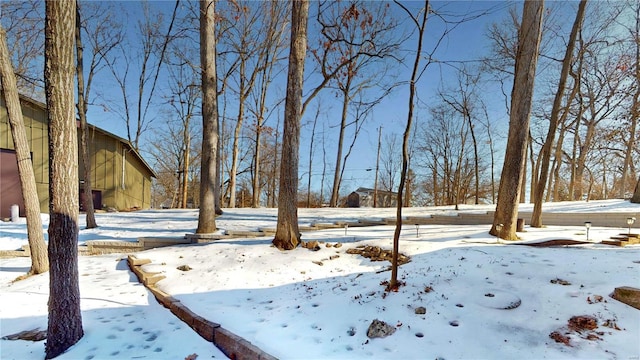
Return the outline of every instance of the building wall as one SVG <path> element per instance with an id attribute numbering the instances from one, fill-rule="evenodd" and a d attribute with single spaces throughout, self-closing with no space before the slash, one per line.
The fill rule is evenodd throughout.
<path id="1" fill-rule="evenodd" d="M 49 202 L 49 196 L 48 192 L 49 184 L 49 161 L 48 138 L 48 125 L 46 115 L 44 111 L 35 105 L 25 101 L 21 101 L 26 135 L 30 145 L 34 172 L 41 212 L 48 212 Z M 8 119 L 4 97 L 0 97 L 0 104 L 1 108 L 0 115 L 0 148 L 13 150 L 14 146 Z M 1 207 L 6 208 L 4 201 Z"/>
<path id="2" fill-rule="evenodd" d="M 153 175 L 134 150 L 120 139 L 106 132 L 94 127 L 90 127 L 89 140 L 89 150 L 91 155 L 92 175 L 92 188 L 101 192 L 103 205 L 121 210 L 135 208 L 149 208 L 151 204 L 151 179 Z M 49 200 L 48 185 L 49 171 L 48 132 L 46 113 L 43 108 L 28 101 L 21 101 L 26 131 L 31 148 L 34 169 L 40 202 L 41 212 L 48 212 Z M 7 149 L 14 149 L 4 100 L 0 96 L 0 148 Z M 80 189 L 84 179 L 83 165 L 79 157 L 79 169 Z"/>

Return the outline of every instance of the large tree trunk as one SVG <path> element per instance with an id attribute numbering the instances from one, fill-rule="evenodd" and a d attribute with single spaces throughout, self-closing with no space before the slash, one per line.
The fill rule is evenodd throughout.
<path id="1" fill-rule="evenodd" d="M 561 73 L 551 112 L 550 122 L 547 135 L 541 151 L 541 168 L 536 186 L 534 200 L 535 201 L 531 221 L 531 227 L 542 227 L 542 205 L 544 198 L 544 193 L 549 173 L 549 167 L 552 147 L 560 118 L 560 114 L 562 102 L 570 69 L 572 65 L 573 54 L 578 33 L 582 27 L 587 0 L 581 0 L 570 35 L 562 65 Z M 569 111 L 569 104 L 574 97 L 567 98 L 567 104 L 565 112 Z"/>
<path id="2" fill-rule="evenodd" d="M 631 119 L 629 139 L 627 145 L 621 183 L 621 189 L 620 193 L 622 198 L 625 196 L 627 183 L 627 174 L 632 166 L 632 153 L 635 148 L 635 144 L 636 130 L 640 116 L 640 5 L 636 4 L 635 13 L 635 27 L 632 32 L 635 39 L 635 71 L 636 89 L 633 98 L 631 113 Z M 632 197 L 632 202 L 640 203 L 640 179 L 639 179 Z"/>
<path id="3" fill-rule="evenodd" d="M 522 21 L 518 36 L 519 40 L 515 66 L 515 74 L 511 100 L 510 123 L 505 158 L 500 182 L 498 199 L 493 223 L 490 233 L 509 240 L 517 239 L 516 228 L 521 181 L 523 174 L 526 152 L 535 77 L 541 35 L 544 1 L 528 0 L 524 2 Z M 499 225 L 500 231 L 495 227 Z"/>
<path id="4" fill-rule="evenodd" d="M 196 234 L 213 233 L 216 229 L 215 219 L 216 211 L 216 177 L 216 164 L 218 141 L 218 120 L 216 70 L 215 63 L 216 55 L 215 22 L 215 0 L 200 0 L 200 56 L 202 71 L 202 105 L 203 133 L 201 163 L 200 202 L 200 209 Z"/>
<path id="5" fill-rule="evenodd" d="M 633 195 L 630 201 L 633 203 L 640 203 L 640 177 L 639 177 L 635 187 L 635 190 Z"/>
<path id="6" fill-rule="evenodd" d="M 278 216 L 276 233 L 272 243 L 280 250 L 291 250 L 298 246 L 300 239 L 297 210 L 298 171 L 299 155 L 300 125 L 302 110 L 302 96 L 307 38 L 307 27 L 309 4 L 308 0 L 292 0 L 291 31 L 290 48 L 285 109 L 281 164 L 280 171 L 280 188 L 278 198 Z"/>
<path id="7" fill-rule="evenodd" d="M 90 156 L 88 144 L 88 132 L 86 114 L 87 110 L 85 100 L 83 57 L 83 47 L 81 37 L 81 18 L 79 6 L 76 0 L 76 26 L 75 30 L 76 42 L 76 51 L 77 63 L 76 68 L 77 76 L 78 98 L 77 104 L 78 106 L 78 115 L 80 122 L 80 152 L 83 165 L 83 182 L 84 201 L 83 203 L 86 216 L 86 228 L 90 229 L 98 227 L 95 217 L 92 192 L 92 173 Z"/>
<path id="8" fill-rule="evenodd" d="M 17 159 L 22 193 L 25 209 L 28 239 L 31 255 L 32 263 L 29 274 L 40 274 L 49 270 L 49 262 L 47 256 L 47 249 L 44 239 L 40 209 L 40 203 L 37 195 L 37 191 L 30 151 L 26 134 L 15 76 L 12 67 L 6 39 L 5 31 L 0 25 L 0 80 L 8 113 L 8 118 Z"/>
<path id="9" fill-rule="evenodd" d="M 45 351 L 47 360 L 63 353 L 83 336 L 78 271 L 78 215 L 79 211 L 78 192 L 78 150 L 73 86 L 75 69 L 74 56 L 75 12 L 76 0 L 46 1 L 45 26 L 45 67 L 44 71 L 49 127 L 49 173 L 50 217 L 49 232 L 50 285 L 48 329 Z"/>

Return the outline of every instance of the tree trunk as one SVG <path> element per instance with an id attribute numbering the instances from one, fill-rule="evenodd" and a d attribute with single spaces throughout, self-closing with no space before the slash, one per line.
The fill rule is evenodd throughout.
<path id="1" fill-rule="evenodd" d="M 635 187 L 634 193 L 630 201 L 632 203 L 640 203 L 640 177 L 639 177 Z"/>
<path id="2" fill-rule="evenodd" d="M 317 121 L 319 117 L 320 113 L 320 106 L 319 104 L 314 118 L 312 127 L 309 150 L 308 167 L 307 195 L 307 202 L 306 207 L 309 208 L 311 207 L 311 188 L 312 172 L 313 168 L 312 165 L 313 163 L 314 145 L 316 130 Z"/>
<path id="3" fill-rule="evenodd" d="M 48 231 L 49 235 L 50 282 L 49 311 L 45 358 L 50 359 L 63 353 L 83 336 L 78 271 L 78 215 L 79 211 L 78 194 L 78 153 L 76 123 L 74 100 L 74 32 L 76 1 L 72 0 L 65 1 L 47 1 L 45 7 L 45 88 L 47 103 L 49 130 L 49 186 L 50 204 L 49 208 L 50 222 Z"/>
<path id="4" fill-rule="evenodd" d="M 238 114 L 234 132 L 232 151 L 232 164 L 230 172 L 229 187 L 230 191 L 229 204 L 229 208 L 236 208 L 237 172 L 239 159 L 239 144 L 244 116 L 245 94 L 246 92 L 244 83 L 245 75 L 245 66 L 246 62 L 244 58 L 240 61 L 240 80 L 239 91 L 240 93 L 238 107 Z"/>
<path id="5" fill-rule="evenodd" d="M 183 162 L 182 175 L 181 204 L 181 208 L 185 209 L 187 208 L 188 196 L 189 171 L 190 163 L 190 134 L 188 133 L 189 123 L 189 116 L 187 116 L 187 125 L 185 128 L 183 136 L 184 146 Z"/>
<path id="6" fill-rule="evenodd" d="M 81 37 L 81 18 L 80 11 L 77 0 L 76 1 L 76 26 L 75 30 L 76 42 L 76 54 L 77 60 L 76 71 L 77 75 L 78 99 L 77 103 L 78 111 L 78 117 L 80 121 L 80 153 L 83 166 L 83 185 L 84 199 L 83 203 L 85 212 L 86 222 L 86 228 L 90 229 L 98 227 L 95 217 L 95 213 L 93 204 L 92 187 L 92 176 L 91 161 L 88 142 L 88 132 L 86 114 L 87 111 L 85 99 L 84 77 L 83 56 L 83 47 Z"/>
<path id="7" fill-rule="evenodd" d="M 0 25 L 0 80 L 8 113 L 8 118 L 17 159 L 22 193 L 25 209 L 27 225 L 27 231 L 32 263 L 29 274 L 40 274 L 49 270 L 49 262 L 47 256 L 47 249 L 44 239 L 42 223 L 40 212 L 40 203 L 38 197 L 33 166 L 20 103 L 15 74 L 12 67 L 6 39 L 5 31 Z"/>
<path id="8" fill-rule="evenodd" d="M 215 0 L 200 0 L 200 56 L 202 72 L 202 110 L 203 132 L 201 162 L 200 203 L 197 234 L 213 233 L 216 229 L 215 219 L 216 211 L 216 180 L 218 136 L 217 82 L 215 65 L 216 57 L 215 18 Z"/>
<path id="9" fill-rule="evenodd" d="M 429 0 L 425 0 L 425 6 L 422 12 L 422 19 L 420 22 L 411 15 L 414 22 L 418 28 L 418 41 L 409 88 L 409 94 L 407 120 L 403 138 L 403 159 L 400 180 L 397 195 L 396 220 L 396 224 L 394 232 L 392 260 L 392 271 L 387 290 L 392 291 L 396 290 L 399 286 L 398 279 L 398 264 L 399 240 L 402 228 L 402 223 L 403 189 L 404 189 L 408 165 L 408 144 L 413 118 L 416 84 L 420 62 L 424 34 L 430 8 Z M 405 7 L 405 11 L 409 12 Z"/>
<path id="10" fill-rule="evenodd" d="M 341 122 L 338 141 L 338 146 L 336 152 L 336 160 L 333 183 L 332 190 L 332 195 L 330 201 L 330 207 L 337 207 L 339 200 L 339 191 L 341 179 L 341 167 L 343 145 L 344 141 L 345 131 L 347 125 L 346 122 L 349 100 L 348 93 L 349 85 L 347 82 L 347 90 L 342 91 L 343 97 L 341 117 Z"/>
<path id="11" fill-rule="evenodd" d="M 560 117 L 561 105 L 565 90 L 566 84 L 573 58 L 573 54 L 578 33 L 582 27 L 587 0 L 581 0 L 579 6 L 570 35 L 562 65 L 561 73 L 551 112 L 550 122 L 547 135 L 541 151 L 541 166 L 534 197 L 535 201 L 530 225 L 533 227 L 542 227 L 542 208 L 543 198 L 549 172 L 549 167 L 552 148 Z M 572 98 L 570 97 L 567 101 L 567 113 Z"/>
<path id="12" fill-rule="evenodd" d="M 493 224 L 489 234 L 498 236 L 503 239 L 512 240 L 517 239 L 516 232 L 521 179 L 523 174 L 526 152 L 535 77 L 541 34 L 541 28 L 544 6 L 544 1 L 530 1 L 524 2 L 522 20 L 518 35 L 519 41 L 515 66 L 515 74 L 511 100 L 510 123 L 505 158 L 500 182 L 498 199 Z M 497 225 L 501 228 L 498 233 Z"/>
<path id="13" fill-rule="evenodd" d="M 380 159 L 381 141 L 381 137 L 382 127 L 381 125 L 378 129 L 378 140 L 377 151 L 376 164 L 374 182 L 373 203 L 373 208 L 377 208 L 378 202 L 377 200 L 378 196 L 378 179 L 379 167 Z M 435 187 L 435 182 L 434 185 Z"/>
<path id="14" fill-rule="evenodd" d="M 299 155 L 300 124 L 302 107 L 302 96 L 307 38 L 307 27 L 309 4 L 308 0 L 292 0 L 291 31 L 289 60 L 285 109 L 281 164 L 280 171 L 280 189 L 278 197 L 278 217 L 276 233 L 273 243 L 279 250 L 291 250 L 298 246 L 300 239 L 297 211 L 298 169 Z"/>
<path id="15" fill-rule="evenodd" d="M 632 153 L 635 148 L 636 129 L 638 124 L 638 118 L 640 118 L 640 5 L 636 5 L 635 12 L 635 27 L 632 33 L 635 39 L 635 71 L 636 89 L 633 98 L 631 113 L 631 119 L 629 139 L 626 150 L 622 178 L 621 198 L 625 198 L 628 168 L 632 166 Z M 632 197 L 632 202 L 636 203 L 640 202 L 640 179 L 639 179 Z"/>

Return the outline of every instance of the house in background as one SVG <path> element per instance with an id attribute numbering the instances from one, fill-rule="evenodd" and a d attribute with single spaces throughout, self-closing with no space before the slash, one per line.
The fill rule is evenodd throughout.
<path id="1" fill-rule="evenodd" d="M 113 208 L 117 210 L 145 209 L 150 207 L 152 178 L 157 177 L 155 173 L 136 150 L 126 140 L 89 124 L 89 151 L 91 155 L 93 199 L 95 209 Z M 30 147 L 41 212 L 48 213 L 49 205 L 49 169 L 48 124 L 45 104 L 26 97 L 20 96 L 25 128 Z M 24 217 L 24 209 L 14 147 L 4 97 L 0 97 L 0 218 L 9 218 L 11 206 L 15 204 L 20 205 L 20 215 Z M 79 157 L 79 178 L 78 191 L 83 197 L 83 167 Z"/>
<path id="2" fill-rule="evenodd" d="M 349 194 L 347 198 L 346 207 L 373 207 L 373 201 L 375 195 L 377 199 L 376 203 L 377 207 L 395 207 L 397 203 L 397 193 L 383 190 L 361 187 Z"/>

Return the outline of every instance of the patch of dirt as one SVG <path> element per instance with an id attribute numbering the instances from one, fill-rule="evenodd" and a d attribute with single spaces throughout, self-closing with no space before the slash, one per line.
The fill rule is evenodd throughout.
<path id="1" fill-rule="evenodd" d="M 360 255 L 373 261 L 387 261 L 392 262 L 392 258 L 393 254 L 392 250 L 386 250 L 381 248 L 377 246 L 363 246 L 361 247 L 353 248 L 346 251 L 349 254 Z M 402 265 L 407 263 L 411 261 L 409 256 L 399 253 L 398 256 L 398 265 Z"/>
<path id="2" fill-rule="evenodd" d="M 574 316 L 569 319 L 568 324 L 568 328 L 574 331 L 581 332 L 585 330 L 593 330 L 598 327 L 596 318 L 588 315 L 583 315 L 579 316 Z"/>
<path id="3" fill-rule="evenodd" d="M 570 337 L 566 335 L 564 335 L 557 331 L 553 331 L 555 332 L 550 333 L 549 337 L 559 343 L 563 343 L 568 346 L 572 346 L 570 344 Z"/>
<path id="4" fill-rule="evenodd" d="M 8 335 L 1 338 L 4 340 L 22 340 L 33 341 L 35 342 L 45 340 L 47 337 L 47 330 L 32 329 L 34 330 L 30 330 L 24 331 L 14 334 Z"/>
<path id="5" fill-rule="evenodd" d="M 597 331 L 598 327 L 598 321 L 596 317 L 589 315 L 581 315 L 577 316 L 574 316 L 569 319 L 566 326 L 549 334 L 549 337 L 555 340 L 556 342 L 571 346 L 571 335 L 573 334 L 587 340 L 593 341 L 602 340 L 602 337 L 607 333 L 603 331 Z M 621 330 L 617 325 L 615 321 L 610 319 L 603 322 L 602 326 L 605 327 L 616 330 Z"/>
<path id="6" fill-rule="evenodd" d="M 514 244 L 517 245 L 522 245 L 536 247 L 547 247 L 562 246 L 571 245 L 590 244 L 591 242 L 582 241 L 566 239 L 558 239 L 554 240 L 550 240 L 541 242 L 533 243 L 528 243 Z"/>
<path id="7" fill-rule="evenodd" d="M 558 278 L 550 280 L 550 283 L 555 284 L 563 285 L 564 286 L 568 286 L 572 284 L 568 281 Z"/>

